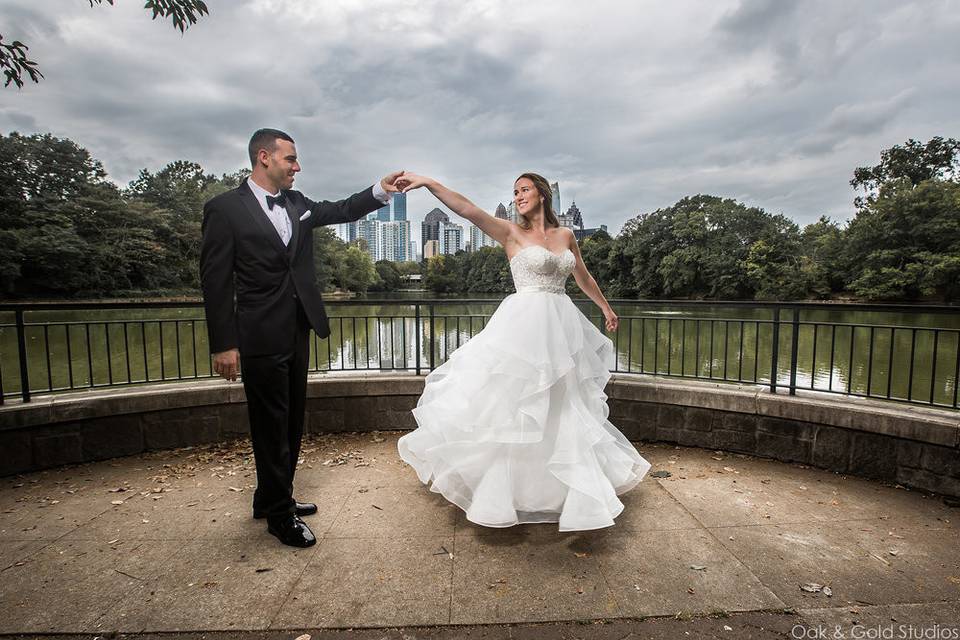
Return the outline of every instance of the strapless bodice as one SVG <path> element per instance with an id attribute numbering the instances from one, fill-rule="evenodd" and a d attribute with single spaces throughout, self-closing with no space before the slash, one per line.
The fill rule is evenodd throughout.
<path id="1" fill-rule="evenodd" d="M 510 261 L 511 273 L 517 293 L 536 292 L 565 293 L 565 282 L 574 269 L 576 259 L 571 249 L 566 249 L 561 253 L 557 254 L 540 245 L 529 245 L 516 253 Z"/>

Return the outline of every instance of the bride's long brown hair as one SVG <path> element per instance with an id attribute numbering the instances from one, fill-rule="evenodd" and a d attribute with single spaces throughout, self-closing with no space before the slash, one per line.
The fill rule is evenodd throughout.
<path id="1" fill-rule="evenodd" d="M 543 198 L 542 208 L 544 217 L 547 224 L 554 227 L 559 227 L 560 223 L 552 206 L 552 191 L 548 182 L 544 177 L 538 174 L 528 172 L 520 175 L 515 181 L 515 186 L 517 181 L 524 178 L 531 180 L 542 198 Z M 531 226 L 530 221 L 522 214 L 518 212 L 520 219 L 519 225 L 525 230 L 529 230 Z"/>

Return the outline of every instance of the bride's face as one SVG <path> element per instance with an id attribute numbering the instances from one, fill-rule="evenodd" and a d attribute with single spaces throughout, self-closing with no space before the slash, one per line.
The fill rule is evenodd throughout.
<path id="1" fill-rule="evenodd" d="M 515 183 L 514 192 L 514 202 L 518 212 L 526 216 L 534 212 L 541 207 L 543 200 L 532 180 L 525 178 L 521 178 Z"/>

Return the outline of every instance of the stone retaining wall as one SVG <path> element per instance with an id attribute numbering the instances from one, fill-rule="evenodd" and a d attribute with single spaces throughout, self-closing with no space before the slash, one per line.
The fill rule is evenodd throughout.
<path id="1" fill-rule="evenodd" d="M 883 480 L 953 496 L 960 496 L 960 412 L 902 405 L 843 396 L 770 394 L 767 388 L 617 374 L 608 385 L 610 420 L 632 440 L 655 441 L 740 452 Z M 212 380 L 38 397 L 31 403 L 0 407 L 0 475 L 16 474 L 62 465 L 225 440 L 249 434 L 243 386 Z M 308 384 L 307 433 L 376 430 L 404 430 L 416 427 L 411 412 L 423 388 L 423 377 L 400 374 L 315 375 Z"/>

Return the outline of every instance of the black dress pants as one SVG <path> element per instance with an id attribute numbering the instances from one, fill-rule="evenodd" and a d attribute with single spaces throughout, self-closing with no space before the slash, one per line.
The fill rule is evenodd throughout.
<path id="1" fill-rule="evenodd" d="M 247 399 L 252 444 L 255 458 L 257 485 L 253 500 L 254 516 L 275 519 L 292 516 L 295 512 L 295 501 L 293 497 L 293 481 L 302 440 L 305 412 L 306 383 L 309 355 L 309 323 L 298 301 L 297 325 L 290 337 L 290 350 L 284 353 L 247 357 L 241 356 L 242 379 Z"/>

